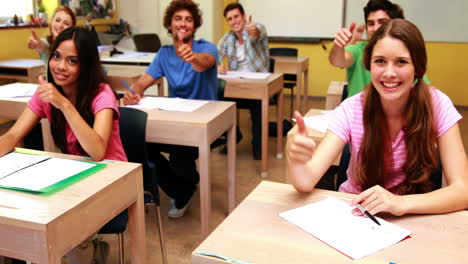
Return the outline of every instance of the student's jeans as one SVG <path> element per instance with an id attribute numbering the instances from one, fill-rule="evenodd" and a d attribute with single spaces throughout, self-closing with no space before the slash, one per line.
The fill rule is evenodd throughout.
<path id="1" fill-rule="evenodd" d="M 198 159 L 198 148 L 192 147 L 174 145 L 162 144 L 148 143 L 148 148 L 149 159 L 156 163 L 156 172 L 158 179 L 159 185 L 164 192 L 170 197 L 176 201 L 176 207 L 180 209 L 190 200 L 196 190 L 196 186 L 199 182 L 199 175 L 196 168 L 195 160 Z M 164 157 L 161 152 L 169 153 L 169 161 Z M 150 190 L 154 188 L 154 186 L 144 186 L 144 190 Z"/>

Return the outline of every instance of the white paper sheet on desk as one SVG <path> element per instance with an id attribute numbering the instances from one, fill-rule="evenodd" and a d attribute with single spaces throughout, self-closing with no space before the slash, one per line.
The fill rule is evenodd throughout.
<path id="1" fill-rule="evenodd" d="M 202 100 L 196 100 L 176 98 L 158 97 L 143 97 L 138 104 L 134 105 L 128 105 L 128 107 L 138 108 L 153 109 L 159 109 L 171 111 L 191 112 L 195 111 L 204 105 L 208 103 L 208 101 Z"/>
<path id="2" fill-rule="evenodd" d="M 28 97 L 32 97 L 36 90 L 38 86 L 38 84 L 26 83 L 13 83 L 9 84 L 0 86 L 0 98 L 9 98 Z"/>
<path id="3" fill-rule="evenodd" d="M 250 72 L 236 71 L 227 71 L 227 73 L 225 74 L 218 74 L 218 78 L 223 79 L 237 79 L 241 78 L 248 79 L 265 79 L 271 74 L 269 73 Z"/>
<path id="4" fill-rule="evenodd" d="M 345 201 L 332 197 L 328 197 L 318 202 L 295 209 L 280 213 L 280 216 L 332 247 L 344 254 L 353 259 L 359 259 L 397 243 L 412 234 L 410 231 L 388 222 L 380 218 L 376 217 L 381 225 L 379 226 L 370 219 L 364 216 L 355 216 L 351 213 L 354 208 Z"/>
<path id="5" fill-rule="evenodd" d="M 51 158 L 43 162 L 38 163 L 14 173 L 0 180 L 0 185 L 9 187 L 13 187 L 38 191 L 88 169 L 96 165 L 95 164 L 66 159 L 55 158 Z M 28 156 L 34 156 L 33 154 Z"/>
<path id="6" fill-rule="evenodd" d="M 304 117 L 304 121 L 306 126 L 315 130 L 325 133 L 328 127 L 328 125 L 330 121 L 333 117 L 334 115 L 334 111 L 331 111 L 323 110 L 321 115 L 317 115 Z"/>

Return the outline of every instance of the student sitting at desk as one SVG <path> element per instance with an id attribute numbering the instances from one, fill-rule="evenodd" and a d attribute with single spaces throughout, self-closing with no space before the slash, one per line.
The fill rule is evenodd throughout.
<path id="1" fill-rule="evenodd" d="M 27 107 L 10 130 L 0 138 L 0 157 L 10 152 L 41 118 L 46 118 L 50 121 L 52 134 L 55 143 L 63 153 L 84 156 L 88 156 L 97 161 L 104 159 L 127 161 L 120 137 L 118 106 L 114 92 L 108 84 L 104 83 L 104 78 L 95 39 L 88 30 L 80 28 L 69 28 L 60 33 L 52 46 L 47 73 L 50 82 L 46 82 L 41 75 L 39 79 L 40 84 L 36 92 L 28 103 Z M 71 263 L 78 263 L 74 259 L 82 247 L 76 247 L 73 253 L 67 255 Z"/>
<path id="2" fill-rule="evenodd" d="M 201 12 L 197 4 L 190 0 L 173 0 L 166 9 L 163 21 L 164 26 L 173 39 L 173 45 L 163 45 L 145 73 L 132 87 L 133 92 L 127 91 L 123 99 L 124 104 L 136 104 L 143 95 L 144 91 L 158 79 L 165 76 L 169 85 L 169 96 L 191 99 L 217 100 L 218 89 L 216 64 L 217 54 L 217 49 L 215 45 L 203 39 L 195 40 L 193 36 L 202 23 Z M 156 160 L 160 187 L 166 194 L 172 198 L 168 216 L 174 218 L 183 216 L 191 199 L 196 191 L 196 186 L 199 181 L 199 175 L 196 169 L 195 161 L 198 157 L 198 150 L 193 147 L 157 144 L 150 144 L 149 151 L 152 158 Z M 159 152 L 169 152 L 169 161 Z"/>
<path id="3" fill-rule="evenodd" d="M 34 30 L 31 31 L 31 35 L 28 41 L 28 48 L 33 49 L 37 52 L 41 60 L 46 64 L 48 63 L 49 48 L 51 47 L 54 41 L 61 32 L 66 29 L 72 27 L 76 26 L 76 19 L 75 15 L 71 9 L 67 6 L 60 6 L 56 8 L 56 9 L 52 17 L 49 28 L 50 33 L 45 39 L 40 39 L 36 34 Z"/>
<path id="4" fill-rule="evenodd" d="M 231 30 L 224 35 L 219 42 L 218 47 L 219 52 L 218 65 L 218 74 L 226 74 L 227 70 L 236 71 L 259 72 L 269 72 L 269 59 L 268 38 L 266 28 L 261 23 L 252 23 L 252 16 L 250 15 L 248 21 L 242 5 L 239 3 L 230 3 L 224 10 L 224 16 L 231 29 Z M 252 142 L 253 156 L 256 161 L 261 159 L 261 100 L 236 99 L 238 107 L 250 109 L 252 124 Z M 229 67 L 227 69 L 222 63 L 223 57 L 227 57 Z"/>
<path id="5" fill-rule="evenodd" d="M 307 136 L 302 117 L 296 113 L 300 133 L 288 140 L 287 149 L 288 172 L 293 185 L 299 192 L 310 192 L 342 150 L 346 143 L 350 143 L 351 157 L 347 175 L 348 179 L 339 187 L 340 191 L 358 194 L 352 201 L 353 206 L 359 203 L 372 214 L 386 212 L 396 215 L 445 213 L 468 208 L 468 163 L 457 122 L 462 118 L 446 95 L 436 88 L 429 86 L 421 80 L 426 70 L 427 56 L 423 37 L 414 24 L 402 19 L 392 19 L 380 27 L 373 35 L 365 49 L 363 63 L 370 72 L 372 81 L 362 92 L 346 100 L 338 107 L 334 118 L 330 123 L 324 138 L 316 149 L 316 143 Z M 437 190 L 433 190 L 429 176 L 432 170 L 438 167 L 438 156 L 441 161 L 447 186 Z"/>

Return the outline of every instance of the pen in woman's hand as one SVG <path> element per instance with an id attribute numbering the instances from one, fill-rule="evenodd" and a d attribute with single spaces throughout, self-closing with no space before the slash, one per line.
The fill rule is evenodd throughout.
<path id="1" fill-rule="evenodd" d="M 359 204 L 356 204 L 356 207 L 364 214 L 374 222 L 380 226 L 381 225 L 375 217 L 367 211 L 364 207 Z"/>

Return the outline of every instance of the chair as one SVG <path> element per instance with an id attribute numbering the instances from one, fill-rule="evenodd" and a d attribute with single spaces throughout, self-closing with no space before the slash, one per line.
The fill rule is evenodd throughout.
<path id="1" fill-rule="evenodd" d="M 161 42 L 160 39 L 157 34 L 153 33 L 148 33 L 150 34 L 137 34 L 133 36 L 133 40 L 137 51 L 142 52 L 158 52 L 161 46 Z"/>
<path id="2" fill-rule="evenodd" d="M 291 89 L 290 108 L 290 116 L 292 122 L 293 109 L 294 89 L 295 85 L 296 87 L 297 78 L 296 74 L 284 74 L 284 88 L 289 89 Z M 295 48 L 270 48 L 269 50 L 270 56 L 288 56 L 297 57 L 298 55 L 298 50 Z"/>
<path id="3" fill-rule="evenodd" d="M 160 236 L 161 249 L 163 261 L 163 263 L 167 263 L 167 258 L 163 234 L 161 216 L 159 207 L 160 203 L 157 177 L 156 172 L 156 167 L 154 163 L 148 160 L 146 149 L 146 131 L 147 113 L 137 109 L 123 107 L 119 107 L 120 117 L 120 133 L 123 146 L 129 162 L 141 163 L 143 167 L 143 178 L 146 186 L 151 186 L 152 201 L 150 202 L 155 204 L 158 221 L 158 228 Z M 123 263 L 124 259 L 124 243 L 122 234 L 125 229 L 128 216 L 127 209 L 103 227 L 99 233 L 117 233 L 119 237 L 119 249 L 120 263 Z"/>

